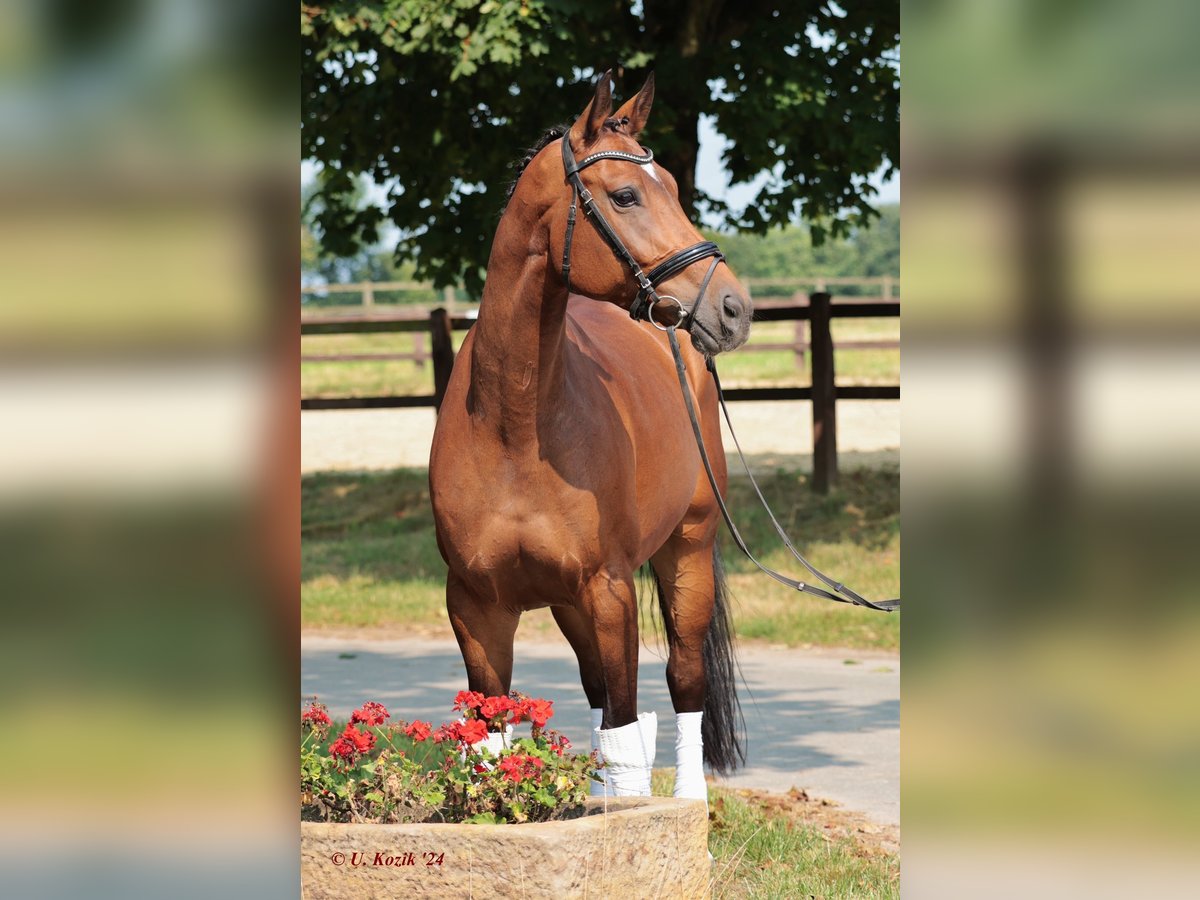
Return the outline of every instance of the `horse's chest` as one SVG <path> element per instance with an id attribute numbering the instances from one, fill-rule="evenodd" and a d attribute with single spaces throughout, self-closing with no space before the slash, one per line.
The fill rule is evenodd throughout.
<path id="1" fill-rule="evenodd" d="M 574 596 L 590 574 L 589 561 L 598 558 L 598 528 L 584 510 L 576 510 L 575 515 L 568 517 L 551 510 L 533 510 L 519 504 L 480 512 L 459 536 L 456 548 L 461 574 L 476 583 L 490 585 L 497 593 L 522 594 L 538 605 Z"/>

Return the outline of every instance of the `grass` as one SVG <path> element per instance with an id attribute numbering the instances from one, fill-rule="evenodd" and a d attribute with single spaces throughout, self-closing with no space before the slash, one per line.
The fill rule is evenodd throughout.
<path id="1" fill-rule="evenodd" d="M 412 361 L 362 361 L 354 362 L 310 362 L 301 364 L 301 392 L 304 397 L 333 396 L 419 395 L 432 393 L 432 368 L 429 362 L 419 367 Z M 728 386 L 802 386 L 811 383 L 808 355 L 802 363 L 792 351 L 752 351 L 753 345 L 785 343 L 793 339 L 795 322 L 767 322 L 754 325 L 749 345 L 720 358 L 721 378 Z M 835 351 L 835 367 L 839 384 L 899 384 L 899 349 L 843 349 Z M 414 334 L 372 334 L 310 335 L 301 338 L 302 354 L 311 355 L 404 353 L 413 351 Z M 899 319 L 848 319 L 833 321 L 834 341 L 899 339 Z M 456 348 L 460 346 L 465 333 L 455 333 Z"/>
<path id="2" fill-rule="evenodd" d="M 436 545 L 425 470 L 396 470 L 369 474 L 317 473 L 302 479 L 302 625 L 311 630 L 423 633 L 451 637 L 444 606 L 445 567 Z M 899 596 L 899 473 L 893 468 L 844 472 L 838 488 L 825 498 L 810 492 L 805 474 L 781 472 L 759 479 L 765 494 L 785 528 L 813 563 L 872 599 Z M 899 615 L 862 610 L 794 593 L 758 572 L 726 540 L 724 553 L 733 602 L 734 623 L 739 637 L 787 645 L 896 650 L 899 645 Z M 781 545 L 745 479 L 731 479 L 730 507 L 748 543 L 765 564 L 798 576 L 800 568 Z M 547 609 L 525 614 L 517 637 L 535 637 L 557 629 Z"/>
<path id="3" fill-rule="evenodd" d="M 713 898 L 747 900 L 754 898 L 890 898 L 899 896 L 899 856 L 862 836 L 857 817 L 849 816 L 820 801 L 811 801 L 802 791 L 774 797 L 753 792 L 709 788 L 709 847 L 714 859 Z M 662 768 L 652 773 L 652 793 L 657 796 L 672 796 L 674 771 Z"/>

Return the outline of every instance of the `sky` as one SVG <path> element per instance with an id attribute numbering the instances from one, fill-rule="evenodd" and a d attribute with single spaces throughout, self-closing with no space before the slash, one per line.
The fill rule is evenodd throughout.
<path id="1" fill-rule="evenodd" d="M 697 186 L 715 198 L 723 200 L 736 209 L 744 207 L 755 195 L 768 176 L 764 174 L 750 183 L 733 186 L 729 185 L 727 174 L 721 165 L 721 155 L 727 142 L 714 128 L 712 117 L 701 116 L 699 131 L 699 146 L 696 179 Z M 894 174 L 885 182 L 880 178 L 882 168 L 868 180 L 880 191 L 874 200 L 879 204 L 889 204 L 898 203 L 900 199 L 900 187 L 899 176 Z"/>

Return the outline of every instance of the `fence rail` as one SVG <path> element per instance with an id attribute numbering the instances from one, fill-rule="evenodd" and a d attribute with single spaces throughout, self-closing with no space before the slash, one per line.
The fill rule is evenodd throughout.
<path id="1" fill-rule="evenodd" d="M 352 309 L 356 307 L 369 310 L 377 306 L 379 294 L 412 293 L 441 295 L 441 303 L 452 313 L 462 304 L 458 301 L 459 291 L 455 287 L 435 288 L 431 283 L 410 281 L 370 282 L 302 286 L 301 297 L 358 296 L 358 303 L 339 303 L 334 305 Z M 898 279 L 891 275 L 877 276 L 827 276 L 752 278 L 740 279 L 753 295 L 756 289 L 772 295 L 806 287 L 815 292 L 826 292 L 830 286 L 869 288 L 878 291 L 878 298 L 887 301 L 895 298 L 898 291 Z M 405 305 L 388 303 L 383 305 Z"/>
<path id="2" fill-rule="evenodd" d="M 900 385 L 858 386 L 836 384 L 831 320 L 838 318 L 883 318 L 900 316 L 900 301 L 847 299 L 836 302 L 828 293 L 819 290 L 809 295 L 805 304 L 794 302 L 756 305 L 755 320 L 808 322 L 809 330 L 808 342 L 779 345 L 784 349 L 811 353 L 811 387 L 730 388 L 724 392 L 728 401 L 771 400 L 808 400 L 812 402 L 814 471 L 813 489 L 824 494 L 837 481 L 836 401 L 840 400 L 899 400 Z M 301 335 L 320 335 L 354 333 L 409 333 L 431 336 L 429 358 L 433 367 L 433 394 L 411 396 L 301 397 L 301 410 L 330 410 L 440 407 L 454 362 L 452 331 L 468 330 L 476 320 L 469 316 L 453 315 L 440 306 L 425 316 L 398 314 L 378 314 L 351 316 L 304 317 L 301 321 Z M 304 361 L 376 358 L 414 358 L 416 353 L 304 357 Z M 837 344 L 842 347 L 869 346 L 899 346 L 895 341 L 856 341 Z"/>

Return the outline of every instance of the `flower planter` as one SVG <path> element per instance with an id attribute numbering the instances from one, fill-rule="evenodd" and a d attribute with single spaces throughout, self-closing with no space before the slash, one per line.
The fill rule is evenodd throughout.
<path id="1" fill-rule="evenodd" d="M 575 819 L 523 825 L 424 824 L 403 825 L 301 823 L 302 896 L 308 900 L 411 897 L 512 898 L 624 897 L 701 898 L 709 894 L 710 865 L 707 853 L 707 812 L 703 802 L 653 797 L 588 799 L 584 815 Z"/>

